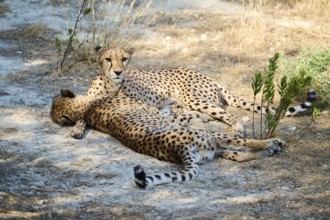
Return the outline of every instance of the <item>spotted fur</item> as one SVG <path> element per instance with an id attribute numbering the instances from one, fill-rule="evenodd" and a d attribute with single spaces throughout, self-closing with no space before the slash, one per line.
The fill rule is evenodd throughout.
<path id="1" fill-rule="evenodd" d="M 172 182 L 178 182 L 190 180 L 196 176 L 199 169 L 199 165 L 217 156 L 236 161 L 244 161 L 272 155 L 282 149 L 284 142 L 279 139 L 260 140 L 242 139 L 219 133 L 203 131 L 184 126 L 196 118 L 207 120 L 211 118 L 222 120 L 233 126 L 234 118 L 220 107 L 220 103 L 224 101 L 228 104 L 248 110 L 253 109 L 251 104 L 233 95 L 208 78 L 191 70 L 182 68 L 162 70 L 126 70 L 126 66 L 134 50 L 127 52 L 122 49 L 111 48 L 99 51 L 99 59 L 102 69 L 93 77 L 91 85 L 85 96 L 76 96 L 68 90 L 62 90 L 60 95 L 53 99 L 51 114 L 53 121 L 62 124 L 76 124 L 71 134 L 76 138 L 82 138 L 86 124 L 115 137 L 127 146 L 137 152 L 152 156 L 165 161 L 184 164 L 183 171 L 168 172 L 151 175 L 147 175 L 141 165 L 134 167 L 135 181 L 137 185 L 143 188 L 154 185 Z M 187 113 L 187 110 L 196 110 L 203 114 Z M 227 148 L 235 146 L 245 147 L 249 148 L 240 150 L 233 148 Z M 256 112 L 269 110 L 256 106 Z"/>
<path id="2" fill-rule="evenodd" d="M 252 111 L 265 113 L 274 110 L 255 105 L 253 109 L 253 104 L 245 100 L 234 95 L 212 79 L 202 74 L 187 68 L 165 69 L 140 70 L 136 69 L 127 69 L 127 63 L 130 59 L 135 49 L 130 49 L 127 53 L 124 49 L 112 48 L 101 49 L 99 46 L 97 51 L 102 70 L 95 75 L 92 80 L 92 84 L 86 95 L 89 96 L 94 96 L 98 94 L 105 95 L 109 94 L 109 88 L 116 87 L 126 95 L 134 99 L 140 100 L 149 105 L 157 108 L 168 114 L 170 111 L 177 123 L 178 122 L 189 124 L 189 120 L 193 118 L 203 118 L 203 120 L 219 120 L 226 123 L 243 136 L 245 132 L 243 126 L 237 122 L 236 118 L 222 108 L 221 104 L 227 104 L 234 107 Z M 286 115 L 294 115 L 299 112 L 304 111 L 311 106 L 311 100 L 308 100 L 301 105 L 290 108 Z M 193 113 L 183 113 L 177 109 L 190 110 L 196 111 Z M 180 112 L 179 115 L 174 113 Z"/>
<path id="3" fill-rule="evenodd" d="M 166 116 L 157 109 L 138 100 L 132 98 L 120 92 L 112 97 L 102 97 L 98 99 L 92 99 L 87 96 L 76 96 L 68 90 L 62 90 L 61 95 L 57 96 L 53 99 L 51 110 L 51 116 L 53 121 L 61 125 L 77 123 L 80 134 L 73 137 L 82 137 L 83 132 L 86 124 L 118 139 L 125 145 L 135 151 L 144 154 L 169 162 L 183 164 L 183 169 L 179 171 L 166 172 L 152 175 L 147 175 L 141 166 L 134 167 L 135 183 L 140 187 L 144 188 L 150 186 L 166 183 L 187 181 L 193 179 L 197 174 L 199 169 L 199 165 L 217 156 L 236 161 L 245 161 L 272 155 L 280 151 L 285 143 L 279 139 L 258 140 L 250 139 L 241 139 L 220 133 L 203 131 L 179 125 L 171 121 L 171 116 Z M 241 147 L 237 150 L 235 146 Z M 81 123 L 83 120 L 87 124 Z"/>

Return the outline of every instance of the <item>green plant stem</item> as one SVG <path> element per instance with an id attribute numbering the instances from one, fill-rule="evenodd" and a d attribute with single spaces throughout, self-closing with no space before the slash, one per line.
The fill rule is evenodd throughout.
<path id="1" fill-rule="evenodd" d="M 87 33 L 87 35 L 82 42 L 78 45 L 77 49 L 75 49 L 72 55 L 67 63 L 68 68 L 70 68 L 70 64 L 72 60 L 77 53 L 81 48 L 86 41 L 87 41 L 87 37 L 90 32 L 91 32 L 91 27 L 90 29 Z"/>
<path id="2" fill-rule="evenodd" d="M 262 127 L 263 121 L 263 113 L 261 109 L 260 116 L 260 134 L 259 139 L 262 140 L 262 135 L 263 137 L 262 133 L 262 131 L 263 125 Z M 262 92 L 261 101 L 261 106 L 263 106 L 264 94 L 263 90 Z"/>
<path id="3" fill-rule="evenodd" d="M 62 60 L 60 66 L 61 72 L 63 69 L 63 67 L 72 46 L 73 39 L 76 33 L 76 32 L 78 25 L 78 24 L 81 20 L 83 16 L 81 17 L 80 17 L 83 13 L 83 11 L 85 4 L 87 1 L 88 0 L 84 0 L 81 6 L 80 10 L 76 19 L 74 27 L 72 32 L 70 36 L 69 37 L 68 43 L 65 51 L 63 55 Z"/>
<path id="4" fill-rule="evenodd" d="M 255 108 L 256 96 L 254 96 L 253 106 L 252 121 L 252 127 L 253 137 L 255 140 Z"/>

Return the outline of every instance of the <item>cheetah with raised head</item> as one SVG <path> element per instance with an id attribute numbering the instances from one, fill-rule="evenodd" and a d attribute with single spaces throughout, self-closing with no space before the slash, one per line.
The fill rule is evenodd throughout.
<path id="1" fill-rule="evenodd" d="M 199 165 L 217 156 L 236 161 L 245 161 L 272 155 L 280 151 L 285 143 L 280 139 L 255 140 L 253 139 L 241 139 L 224 134 L 212 132 L 208 132 L 183 126 L 172 122 L 171 116 L 166 116 L 157 109 L 140 101 L 125 95 L 121 91 L 113 96 L 105 97 L 98 99 L 92 99 L 86 96 L 77 96 L 68 90 L 61 90 L 61 95 L 54 97 L 51 109 L 51 117 L 53 121 L 61 125 L 72 124 L 76 124 L 76 131 L 81 134 L 84 132 L 86 124 L 118 139 L 125 145 L 137 152 L 151 156 L 165 161 L 183 164 L 184 168 L 180 171 L 167 172 L 151 175 L 147 175 L 141 166 L 134 166 L 135 183 L 140 187 L 144 188 L 155 185 L 166 183 L 187 181 L 193 179 L 197 174 L 199 169 Z M 246 147 L 246 150 L 238 149 L 225 149 L 229 146 L 237 146 Z"/>
<path id="2" fill-rule="evenodd" d="M 192 70 L 184 68 L 169 69 L 147 70 L 142 70 L 126 69 L 135 49 L 126 50 L 112 47 L 103 49 L 97 45 L 96 49 L 98 56 L 98 60 L 103 69 L 95 75 L 92 80 L 91 86 L 85 96 L 92 97 L 107 96 L 110 92 L 109 88 L 116 87 L 126 95 L 134 99 L 140 100 L 148 104 L 168 113 L 171 112 L 176 120 L 181 122 L 187 124 L 196 117 L 200 117 L 204 120 L 219 120 L 226 123 L 243 136 L 245 132 L 243 126 L 236 121 L 236 118 L 231 115 L 221 107 L 221 103 L 225 103 L 231 106 L 248 110 L 253 110 L 253 105 L 249 102 L 232 94 L 212 79 Z M 305 110 L 311 106 L 311 103 L 314 99 L 314 91 L 308 95 L 309 99 L 304 103 L 296 107 L 291 107 L 285 115 L 292 115 Z M 264 113 L 275 110 L 265 108 L 259 105 L 255 105 L 255 112 L 260 113 L 261 111 Z M 188 110 L 194 110 L 203 114 L 195 114 L 184 113 Z"/>

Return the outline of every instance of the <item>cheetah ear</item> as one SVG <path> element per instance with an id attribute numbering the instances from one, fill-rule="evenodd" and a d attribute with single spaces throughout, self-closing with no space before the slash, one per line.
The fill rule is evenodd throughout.
<path id="1" fill-rule="evenodd" d="M 101 48 L 102 50 L 102 47 L 98 45 L 95 47 L 95 51 L 98 52 Z"/>
<path id="2" fill-rule="evenodd" d="M 127 51 L 130 55 L 131 56 L 132 56 L 135 50 L 135 49 L 136 48 L 132 47 L 128 50 Z"/>
<path id="3" fill-rule="evenodd" d="M 75 96 L 75 94 L 69 90 L 65 89 L 62 89 L 60 90 L 61 96 L 69 98 L 74 98 Z"/>

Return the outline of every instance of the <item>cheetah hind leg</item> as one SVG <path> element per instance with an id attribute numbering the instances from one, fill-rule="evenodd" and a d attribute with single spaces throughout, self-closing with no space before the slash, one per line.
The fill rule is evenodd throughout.
<path id="1" fill-rule="evenodd" d="M 239 162 L 243 162 L 272 156 L 280 152 L 281 150 L 278 145 L 276 148 L 271 148 L 260 151 L 249 150 L 241 151 L 232 150 L 226 149 L 218 149 L 216 153 L 216 156 L 226 159 Z"/>
<path id="2" fill-rule="evenodd" d="M 81 139 L 84 133 L 86 127 L 86 123 L 85 121 L 81 119 L 82 120 L 78 120 L 75 125 L 72 129 L 71 132 L 71 136 L 77 139 Z"/>
<path id="3" fill-rule="evenodd" d="M 228 136 L 227 134 L 212 132 L 208 134 L 210 134 L 213 138 L 217 146 L 217 151 L 216 155 L 217 155 L 223 158 L 232 160 L 237 161 L 244 161 L 271 156 L 282 151 L 286 143 L 282 140 L 278 138 L 274 138 L 262 140 L 250 139 L 241 139 L 236 137 Z M 235 147 L 240 147 L 236 150 Z M 242 149 L 243 146 L 246 149 Z"/>
<path id="4" fill-rule="evenodd" d="M 275 146 L 279 146 L 281 148 L 285 147 L 286 142 L 278 138 L 273 138 L 261 140 L 253 139 L 243 139 L 232 136 L 222 133 L 213 132 L 209 132 L 209 133 L 214 139 L 218 146 L 223 147 L 229 146 L 233 146 L 246 147 L 253 150 L 262 150 L 272 148 Z"/>
<path id="5" fill-rule="evenodd" d="M 151 175 L 147 175 L 142 167 L 143 166 L 138 165 L 134 167 L 134 170 L 135 182 L 137 186 L 144 189 L 147 187 L 151 187 L 155 185 L 166 184 L 164 183 L 180 182 L 189 181 L 194 178 L 197 174 L 199 170 L 199 166 L 198 165 L 195 161 L 195 157 L 193 152 L 188 151 L 188 152 L 183 154 L 182 156 L 182 160 L 184 165 L 184 169 L 181 171 L 167 172 Z"/>
<path id="6" fill-rule="evenodd" d="M 218 147 L 217 150 L 216 155 L 222 157 L 222 158 L 240 162 L 263 158 L 272 156 L 281 152 L 285 144 L 285 142 L 279 139 L 272 139 L 264 140 L 258 141 L 260 140 L 254 140 L 252 143 L 257 143 L 260 145 L 253 149 L 251 145 L 249 149 L 243 151 L 241 150 L 235 150 Z M 251 144 L 251 142 L 247 143 Z"/>

